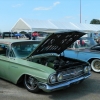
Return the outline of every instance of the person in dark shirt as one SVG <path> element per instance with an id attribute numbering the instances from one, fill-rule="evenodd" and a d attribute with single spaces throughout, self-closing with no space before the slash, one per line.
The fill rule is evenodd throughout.
<path id="1" fill-rule="evenodd" d="M 31 34 L 27 33 L 25 35 L 30 41 L 31 39 Z"/>

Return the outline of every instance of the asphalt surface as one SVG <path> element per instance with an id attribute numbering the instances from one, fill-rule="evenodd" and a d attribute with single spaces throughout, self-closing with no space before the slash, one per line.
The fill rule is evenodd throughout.
<path id="1" fill-rule="evenodd" d="M 56 91 L 49 93 L 48 93 L 41 91 L 38 93 L 37 94 L 28 92 L 23 86 L 17 86 L 11 83 L 4 80 L 0 79 L 0 100 L 100 100 L 100 74 L 98 73 L 96 73 L 92 72 L 90 77 L 82 82 L 81 84 L 76 84 L 69 87 L 63 90 Z"/>

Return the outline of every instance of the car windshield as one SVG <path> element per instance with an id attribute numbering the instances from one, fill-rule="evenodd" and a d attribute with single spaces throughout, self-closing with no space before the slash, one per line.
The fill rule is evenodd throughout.
<path id="1" fill-rule="evenodd" d="M 88 48 L 92 47 L 92 46 L 97 44 L 95 40 L 93 38 L 85 37 L 81 37 L 79 40 L 75 41 L 73 45 L 75 49 L 76 48 Z"/>
<path id="2" fill-rule="evenodd" d="M 40 41 L 30 41 L 26 42 L 17 42 L 12 44 L 12 49 L 14 52 L 16 57 L 22 58 L 26 57 L 32 53 L 38 45 L 39 45 Z"/>

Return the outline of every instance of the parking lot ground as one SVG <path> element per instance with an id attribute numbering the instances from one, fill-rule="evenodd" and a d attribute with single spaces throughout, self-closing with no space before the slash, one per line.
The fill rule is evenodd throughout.
<path id="1" fill-rule="evenodd" d="M 23 86 L 20 86 L 20 87 L 13 84 L 4 80 L 0 79 L 0 100 L 100 100 L 100 74 L 98 73 L 96 73 L 92 72 L 91 77 L 90 77 L 82 82 L 81 84 L 76 84 L 71 86 L 67 88 L 62 90 L 56 91 L 49 93 L 48 93 L 41 91 L 38 93 L 31 93 L 26 90 Z"/>

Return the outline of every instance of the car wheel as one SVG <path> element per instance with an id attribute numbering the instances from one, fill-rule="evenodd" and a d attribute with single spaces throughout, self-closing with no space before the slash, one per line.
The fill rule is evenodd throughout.
<path id="1" fill-rule="evenodd" d="M 100 72 L 100 60 L 98 59 L 94 59 L 91 63 L 91 69 L 95 72 Z"/>
<path id="2" fill-rule="evenodd" d="M 24 84 L 27 90 L 34 93 L 38 92 L 39 90 L 37 83 L 37 81 L 34 77 L 27 75 L 25 75 Z"/>

